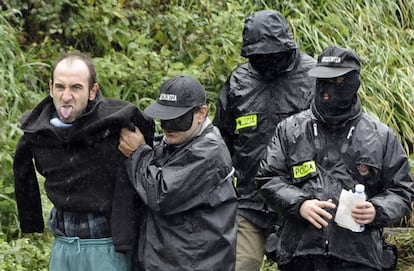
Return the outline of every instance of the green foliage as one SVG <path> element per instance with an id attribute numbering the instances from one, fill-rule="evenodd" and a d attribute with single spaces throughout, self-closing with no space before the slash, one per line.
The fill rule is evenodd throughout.
<path id="1" fill-rule="evenodd" d="M 50 251 L 51 235 L 46 235 L 32 234 L 6 243 L 6 238 L 3 233 L 0 232 L 0 264 L 1 262 L 0 270 L 5 271 L 48 271 L 48 266 Z"/>
<path id="2" fill-rule="evenodd" d="M 398 258 L 397 271 L 402 271 L 413 270 L 414 264 L 414 231 L 410 230 L 405 230 L 398 232 L 400 233 L 390 235 L 386 238 L 387 242 L 391 243 L 396 245 L 398 249 Z"/>
<path id="3" fill-rule="evenodd" d="M 10 237 L 18 235 L 18 228 L 16 225 L 16 217 L 14 197 L 14 191 L 12 171 L 13 154 L 15 147 L 17 138 L 21 133 L 18 126 L 18 119 L 21 113 L 20 108 L 28 108 L 33 106 L 37 100 L 34 93 L 26 90 L 37 84 L 38 78 L 33 75 L 33 68 L 38 63 L 28 63 L 25 58 L 24 54 L 21 50 L 17 39 L 18 33 L 8 22 L 5 18 L 5 12 L 0 15 L 0 60 L 2 64 L 0 67 L 0 75 L 1 79 L 0 84 L 0 127 L 4 128 L 0 134 L 0 173 L 0 211 L 1 215 L 0 226 L 0 231 Z"/>
<path id="4" fill-rule="evenodd" d="M 279 10 L 285 15 L 302 50 L 315 57 L 327 46 L 331 44 L 353 48 L 363 59 L 361 97 L 365 110 L 391 126 L 400 138 L 408 152 L 412 147 L 414 135 L 414 122 L 410 121 L 414 112 L 413 99 L 413 46 L 414 42 L 412 0 L 387 2 L 376 0 L 347 2 L 341 1 L 246 1 L 201 1 L 181 0 L 133 1 L 117 0 L 49 1 L 41 0 L 21 1 L 13 0 L 9 6 L 14 6 L 20 12 L 9 12 L 9 20 L 22 29 L 17 35 L 20 44 L 28 53 L 29 62 L 40 60 L 48 64 L 63 51 L 76 50 L 88 52 L 96 59 L 102 88 L 107 96 L 123 98 L 144 107 L 155 98 L 159 86 L 166 78 L 183 73 L 195 76 L 204 84 L 208 92 L 213 114 L 218 91 L 232 69 L 245 60 L 240 57 L 241 35 L 244 17 L 256 10 L 273 8 Z M 35 89 L 39 94 L 44 86 L 39 83 L 48 81 L 49 71 L 45 66 L 36 70 L 35 77 L 41 79 Z"/>
<path id="5" fill-rule="evenodd" d="M 359 92 L 365 110 L 390 126 L 400 137 L 407 151 L 413 148 L 414 128 L 412 118 L 414 111 L 413 101 L 414 93 L 413 51 L 414 37 L 413 27 L 414 15 L 411 11 L 414 1 L 396 1 L 388 2 L 372 0 L 361 3 L 356 1 L 352 4 L 342 1 L 308 1 L 301 6 L 297 6 L 290 11 L 291 21 L 295 34 L 301 42 L 302 47 L 315 56 L 328 45 L 335 44 L 340 46 L 353 48 L 361 57 L 363 61 L 362 72 L 362 86 Z"/>
<path id="6" fill-rule="evenodd" d="M 273 260 L 267 259 L 265 256 L 265 259 L 262 264 L 260 271 L 276 271 L 278 270 L 277 265 L 278 264 L 272 261 Z"/>
<path id="7" fill-rule="evenodd" d="M 391 126 L 400 138 L 407 150 L 411 152 L 414 136 L 414 87 L 413 59 L 414 55 L 414 0 L 381 1 L 377 0 L 358 1 L 320 0 L 300 1 L 284 0 L 280 1 L 262 0 L 220 1 L 198 0 L 66 0 L 58 1 L 36 0 L 10 0 L 0 2 L 0 73 L 2 80 L 0 84 L 0 144 L 0 255 L 0 262 L 5 264 L 7 270 L 46 270 L 50 235 L 46 234 L 21 238 L 17 223 L 12 171 L 13 155 L 20 132 L 18 120 L 22 113 L 30 109 L 48 94 L 48 82 L 50 78 L 50 64 L 63 52 L 77 50 L 88 53 L 93 57 L 96 64 L 102 91 L 106 96 L 125 99 L 134 103 L 143 109 L 156 98 L 159 86 L 167 78 L 180 74 L 188 74 L 197 77 L 204 85 L 208 93 L 208 103 L 211 109 L 210 116 L 214 115 L 216 98 L 220 89 L 230 72 L 238 65 L 246 61 L 240 55 L 243 21 L 248 14 L 261 9 L 275 9 L 281 11 L 286 18 L 301 49 L 315 57 L 327 46 L 333 44 L 352 48 L 363 58 L 361 97 L 365 110 Z M 276 265 L 266 261 L 262 270 L 276 270 Z M 51 206 L 43 194 L 45 215 Z M 414 169 L 414 158 L 411 154 L 410 163 Z"/>

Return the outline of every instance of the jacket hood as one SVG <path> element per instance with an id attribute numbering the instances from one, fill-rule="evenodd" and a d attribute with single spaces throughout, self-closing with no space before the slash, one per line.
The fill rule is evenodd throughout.
<path id="1" fill-rule="evenodd" d="M 243 41 L 241 54 L 244 58 L 254 54 L 265 54 L 282 52 L 294 50 L 298 48 L 296 43 L 293 38 L 293 35 L 285 19 L 280 12 L 273 10 L 262 10 L 264 11 L 259 11 L 247 17 L 244 24 L 243 35 Z"/>

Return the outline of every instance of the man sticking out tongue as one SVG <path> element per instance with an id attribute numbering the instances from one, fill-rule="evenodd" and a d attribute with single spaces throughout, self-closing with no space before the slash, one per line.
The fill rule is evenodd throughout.
<path id="1" fill-rule="evenodd" d="M 50 95 L 52 98 L 60 120 L 65 123 L 71 123 L 84 112 L 89 101 L 95 100 L 99 87 L 97 83 L 91 83 L 89 79 L 89 71 L 87 66 L 82 60 L 78 59 L 67 58 L 59 62 L 55 67 L 53 80 L 49 82 Z"/>
<path id="2" fill-rule="evenodd" d="M 119 134 L 121 129 L 132 125 L 138 127 L 148 142 L 153 142 L 154 122 L 146 117 L 134 104 L 118 99 L 106 98 L 99 89 L 96 70 L 92 59 L 87 55 L 77 52 L 70 52 L 61 56 L 52 67 L 48 95 L 33 108 L 22 116 L 20 125 L 23 133 L 16 147 L 13 164 L 13 168 L 16 200 L 21 232 L 26 233 L 43 232 L 46 224 L 54 237 L 48 271 L 78 270 L 99 271 L 131 271 L 131 253 L 135 245 L 137 224 L 136 212 L 131 206 L 138 204 L 137 194 L 129 184 L 124 164 L 126 157 L 118 150 Z M 43 176 L 46 195 L 53 205 L 47 222 L 45 224 L 37 174 Z"/>
<path id="3" fill-rule="evenodd" d="M 60 116 L 61 116 L 60 118 L 64 120 L 67 119 L 69 119 L 71 112 L 72 114 L 73 108 L 72 106 L 62 106 L 60 109 Z"/>

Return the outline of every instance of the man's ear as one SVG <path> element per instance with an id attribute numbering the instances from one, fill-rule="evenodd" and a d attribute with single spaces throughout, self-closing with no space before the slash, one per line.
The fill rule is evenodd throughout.
<path id="1" fill-rule="evenodd" d="M 51 79 L 49 82 L 49 93 L 50 97 L 53 97 L 53 83 Z"/>
<path id="2" fill-rule="evenodd" d="M 199 121 L 200 123 L 207 117 L 208 113 L 208 106 L 206 105 L 202 105 L 199 111 L 200 115 L 199 113 Z"/>
<path id="3" fill-rule="evenodd" d="M 94 83 L 94 84 L 90 90 L 89 93 L 89 100 L 92 101 L 95 99 L 99 90 L 99 85 L 98 83 Z"/>

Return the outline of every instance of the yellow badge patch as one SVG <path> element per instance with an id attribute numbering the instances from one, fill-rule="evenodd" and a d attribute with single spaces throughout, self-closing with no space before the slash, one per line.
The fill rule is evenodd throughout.
<path id="1" fill-rule="evenodd" d="M 293 174 L 294 178 L 302 178 L 308 175 L 308 174 L 315 173 L 316 171 L 316 165 L 314 160 L 310 160 L 312 161 L 307 161 L 299 165 L 293 166 L 292 171 L 293 169 Z"/>
<path id="2" fill-rule="evenodd" d="M 238 130 L 249 127 L 253 127 L 257 126 L 257 116 L 256 114 L 252 114 L 250 115 L 241 116 L 237 118 L 236 119 L 236 130 Z"/>

